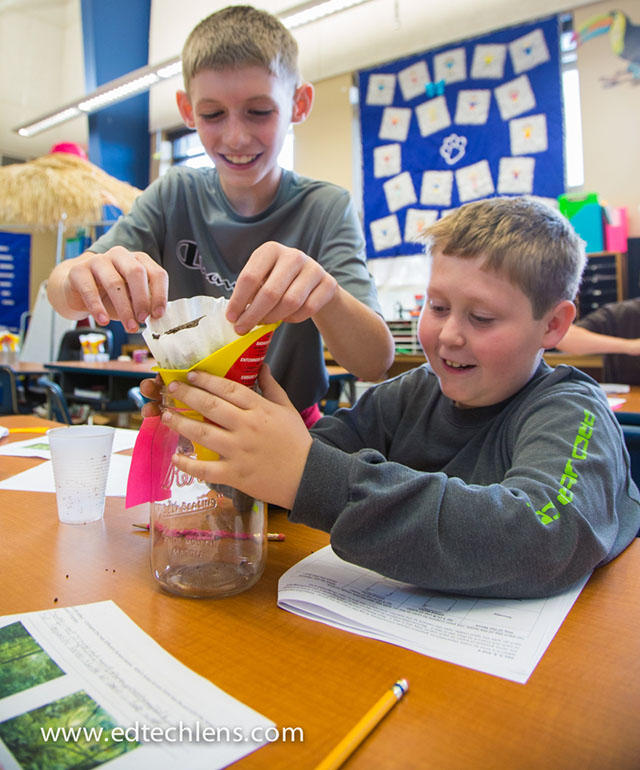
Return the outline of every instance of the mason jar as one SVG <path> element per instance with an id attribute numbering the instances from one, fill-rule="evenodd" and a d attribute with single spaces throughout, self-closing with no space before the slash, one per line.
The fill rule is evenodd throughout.
<path id="1" fill-rule="evenodd" d="M 152 445 L 151 462 L 157 466 L 151 469 L 152 476 L 159 480 L 150 516 L 151 564 L 153 575 L 162 588 L 172 593 L 188 597 L 221 598 L 244 591 L 256 583 L 264 570 L 267 548 L 265 504 L 229 486 L 208 483 L 178 469 L 171 460 L 174 451 L 196 457 L 192 442 L 163 425 L 157 432 Z M 171 401 L 165 394 L 162 408 L 174 408 Z"/>

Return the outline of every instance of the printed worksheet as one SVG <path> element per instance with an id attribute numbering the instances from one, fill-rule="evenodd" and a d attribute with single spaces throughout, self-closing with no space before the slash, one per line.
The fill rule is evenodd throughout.
<path id="1" fill-rule="evenodd" d="M 134 770 L 213 770 L 227 766 L 263 745 L 276 725 L 173 658 L 110 600 L 85 605 L 0 617 L 0 767 L 6 770 L 25 768 L 92 768 L 108 763 L 109 768 L 130 768 Z"/>
<path id="2" fill-rule="evenodd" d="M 391 643 L 436 658 L 521 683 L 527 681 L 587 581 L 588 577 L 564 593 L 548 599 L 517 600 L 513 599 L 485 599 L 446 594 L 417 588 L 343 561 L 327 546 L 296 564 L 280 578 L 278 589 L 278 606 L 293 613 L 357 634 Z"/>
<path id="3" fill-rule="evenodd" d="M 0 481 L 0 489 L 46 492 L 55 493 L 55 487 L 52 462 L 49 460 Z M 106 489 L 106 497 L 125 497 L 129 472 L 131 464 L 131 456 L 114 454 L 110 458 Z"/>
<path id="4" fill-rule="evenodd" d="M 51 457 L 47 435 L 44 431 L 41 435 L 32 436 L 24 440 L 3 444 L 0 448 L 0 455 L 31 457 L 39 457 L 47 460 Z M 112 454 L 133 448 L 138 434 L 136 430 L 115 427 Z M 13 433 L 28 433 L 28 429 L 12 429 Z M 0 438 L 4 435 L 0 429 Z"/>

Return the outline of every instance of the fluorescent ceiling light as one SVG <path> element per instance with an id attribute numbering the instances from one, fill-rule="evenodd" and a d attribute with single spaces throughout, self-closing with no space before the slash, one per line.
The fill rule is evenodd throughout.
<path id="1" fill-rule="evenodd" d="M 147 90 L 157 83 L 180 74 L 182 69 L 180 57 L 174 57 L 154 65 L 147 65 L 103 85 L 91 93 L 44 115 L 16 127 L 12 130 L 23 136 L 29 137 L 84 114 L 88 114 Z M 314 0 L 298 5 L 278 14 L 284 25 L 290 29 L 296 28 L 363 3 L 370 0 Z"/>
<path id="2" fill-rule="evenodd" d="M 129 96 L 148 90 L 149 87 L 160 80 L 156 73 L 151 72 L 143 76 L 134 79 L 117 87 L 112 88 L 108 91 L 91 97 L 78 103 L 78 108 L 84 112 L 91 112 L 99 109 L 108 104 L 119 101 Z"/>
<path id="3" fill-rule="evenodd" d="M 311 23 L 319 19 L 338 13 L 354 6 L 362 4 L 370 0 L 326 0 L 322 2 L 313 2 L 305 3 L 278 14 L 282 22 L 287 28 L 292 29 Z"/>
<path id="4" fill-rule="evenodd" d="M 28 137 L 32 136 L 48 129 L 63 122 L 65 122 L 81 114 L 81 111 L 75 107 L 70 107 L 36 120 L 15 129 L 21 136 Z"/>
<path id="5" fill-rule="evenodd" d="M 104 107 L 148 90 L 152 85 L 180 74 L 182 67 L 180 57 L 174 57 L 154 65 L 148 65 L 133 71 L 119 78 L 110 81 L 89 94 L 40 117 L 12 129 L 24 137 L 32 136 L 61 123 L 84 114 L 92 113 Z"/>

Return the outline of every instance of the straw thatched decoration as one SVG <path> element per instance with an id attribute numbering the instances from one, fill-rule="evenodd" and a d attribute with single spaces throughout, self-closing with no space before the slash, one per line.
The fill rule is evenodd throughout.
<path id="1" fill-rule="evenodd" d="M 27 225 L 38 229 L 55 227 L 66 214 L 66 226 L 79 226 L 101 222 L 103 218 L 103 204 L 112 204 L 127 214 L 135 199 L 141 192 L 138 188 L 114 178 L 89 161 L 72 154 L 63 152 L 55 152 L 28 162 L 0 167 L 0 225 Z"/>

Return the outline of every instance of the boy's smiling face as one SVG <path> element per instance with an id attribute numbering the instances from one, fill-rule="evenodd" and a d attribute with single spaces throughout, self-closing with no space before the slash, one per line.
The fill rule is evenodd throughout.
<path id="1" fill-rule="evenodd" d="M 531 302 L 524 292 L 499 273 L 482 270 L 483 257 L 465 258 L 446 256 L 436 252 L 433 257 L 431 273 L 423 310 L 419 320 L 418 337 L 431 366 L 439 380 L 442 391 L 460 407 L 480 407 L 498 403 L 516 393 L 532 376 L 540 360 L 541 349 L 552 346 L 560 337 L 555 336 L 554 309 L 539 319 L 534 319 Z"/>
<path id="2" fill-rule="evenodd" d="M 295 89 L 293 83 L 271 74 L 261 66 L 248 66 L 235 69 L 216 70 L 206 69 L 195 74 L 191 80 L 189 95 L 180 91 L 177 96 L 178 106 L 186 125 L 196 128 L 205 149 L 217 168 L 222 186 L 234 208 L 244 214 L 258 213 L 269 205 L 276 193 L 281 171 L 277 159 L 290 123 L 304 121 L 311 107 L 312 91 L 308 84 Z"/>

